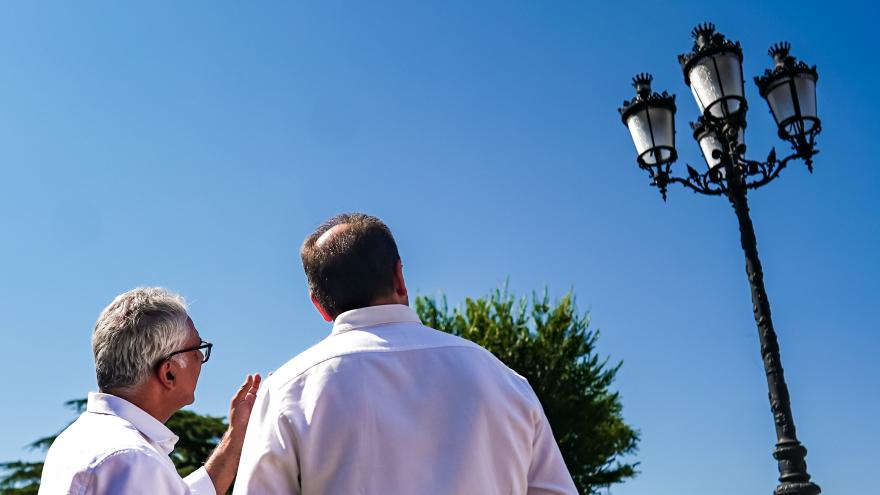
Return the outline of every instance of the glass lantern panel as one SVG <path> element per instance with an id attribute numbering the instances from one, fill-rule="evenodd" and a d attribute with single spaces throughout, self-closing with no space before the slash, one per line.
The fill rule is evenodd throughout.
<path id="1" fill-rule="evenodd" d="M 627 126 L 630 132 L 638 154 L 640 155 L 652 147 L 653 143 L 648 122 L 647 110 L 641 110 L 630 115 L 627 120 Z"/>
<path id="2" fill-rule="evenodd" d="M 717 77 L 711 57 L 704 57 L 692 67 L 688 75 L 692 92 L 699 107 L 701 114 L 714 102 L 721 98 L 721 87 Z"/>
<path id="3" fill-rule="evenodd" d="M 720 165 L 721 161 L 719 157 L 718 159 L 713 158 L 712 153 L 715 150 L 721 150 L 721 145 L 715 135 L 716 134 L 708 133 L 700 138 L 699 143 L 702 153 L 707 164 L 710 169 Z"/>
<path id="4" fill-rule="evenodd" d="M 738 57 L 732 53 L 721 53 L 714 56 L 715 61 L 720 77 L 724 96 L 732 96 L 743 97 L 744 93 L 742 65 Z M 727 99 L 722 105 L 726 105 L 726 115 L 730 115 L 737 112 L 740 109 L 741 103 L 738 99 Z M 712 112 L 714 116 L 719 117 L 725 116 L 724 109 L 720 108 L 716 109 L 713 107 Z"/>
<path id="5" fill-rule="evenodd" d="M 735 96 L 742 97 L 744 94 L 742 68 L 739 58 L 734 53 L 720 53 L 715 55 L 701 58 L 690 70 L 689 78 L 692 91 L 702 114 L 708 107 L 712 116 L 716 118 L 723 118 L 738 111 L 741 105 L 741 101 L 734 99 L 728 99 L 718 102 L 726 96 Z"/>
<path id="6" fill-rule="evenodd" d="M 713 56 L 717 66 L 725 96 L 744 96 L 742 65 L 738 57 L 733 53 L 720 53 Z"/>
<path id="7" fill-rule="evenodd" d="M 663 146 L 674 147 L 674 115 L 671 109 L 660 107 L 649 108 L 649 112 L 653 129 L 655 146 Z"/>
<path id="8" fill-rule="evenodd" d="M 663 148 L 656 148 L 644 158 L 647 163 L 667 162 L 671 157 L 674 146 L 674 114 L 671 109 L 660 107 L 650 107 L 648 110 L 653 133 L 653 146 Z"/>
<path id="9" fill-rule="evenodd" d="M 723 147 L 721 142 L 714 133 L 708 132 L 699 137 L 699 144 L 705 160 L 710 169 L 720 165 L 721 161 L 720 157 L 716 159 L 712 157 L 712 152 L 715 150 L 723 151 Z M 744 144 L 744 128 L 740 128 L 738 132 L 737 140 L 736 144 Z"/>
<path id="10" fill-rule="evenodd" d="M 656 157 L 656 161 L 663 163 L 668 162 L 671 158 L 672 154 L 672 150 L 666 148 L 662 148 L 655 151 L 653 155 Z"/>
<path id="11" fill-rule="evenodd" d="M 798 74 L 795 78 L 795 85 L 798 97 L 801 115 L 807 117 L 817 117 L 816 102 L 816 83 L 811 74 Z"/>
<path id="12" fill-rule="evenodd" d="M 795 115 L 795 112 L 791 90 L 791 80 L 788 76 L 781 80 L 771 89 L 767 93 L 766 98 L 776 121 L 778 125 L 785 120 Z"/>

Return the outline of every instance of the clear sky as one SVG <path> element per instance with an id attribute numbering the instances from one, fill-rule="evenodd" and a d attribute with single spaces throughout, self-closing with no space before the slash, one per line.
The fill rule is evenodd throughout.
<path id="1" fill-rule="evenodd" d="M 271 370 L 325 336 L 329 329 L 309 304 L 297 252 L 303 237 L 333 213 L 358 209 L 382 217 L 396 234 L 412 294 L 446 294 L 453 305 L 509 282 L 519 295 L 546 288 L 557 298 L 571 288 L 601 334 L 599 352 L 625 362 L 615 385 L 622 395 L 625 418 L 642 433 L 640 476 L 611 490 L 615 495 L 770 493 L 776 483 L 773 428 L 735 217 L 727 201 L 673 188 L 665 205 L 636 165 L 633 144 L 615 109 L 633 94 L 629 79 L 638 71 L 651 71 L 657 88 L 678 94 L 679 168 L 703 163 L 686 123 L 698 114 L 675 57 L 691 48 L 690 28 L 706 20 L 743 45 L 750 111 L 746 138 L 752 158 L 762 159 L 778 142 L 768 110 L 750 79 L 771 65 L 765 50 L 776 41 L 791 40 L 794 55 L 819 67 L 818 99 L 823 128 L 813 176 L 798 164 L 785 171 L 778 181 L 749 196 L 799 434 L 808 449 L 808 469 L 825 493 L 859 493 L 874 480 L 880 408 L 876 296 L 880 295 L 880 208 L 877 201 L 877 66 L 875 6 L 869 3 L 747 1 L 739 2 L 265 2 L 58 2 L 4 2 L 0 7 L 0 324 L 4 353 L 0 369 L 6 381 L 0 419 L 0 460 L 39 457 L 21 447 L 73 419 L 62 403 L 96 388 L 89 339 L 97 314 L 115 295 L 138 285 L 161 285 L 185 294 L 202 335 L 216 346 L 203 372 L 193 410 L 220 415 L 246 372 Z"/>

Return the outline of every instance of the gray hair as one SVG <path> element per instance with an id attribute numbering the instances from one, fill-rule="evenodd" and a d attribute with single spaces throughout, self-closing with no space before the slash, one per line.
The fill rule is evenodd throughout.
<path id="1" fill-rule="evenodd" d="M 92 343 L 98 386 L 101 391 L 130 388 L 138 385 L 148 377 L 154 365 L 167 355 L 180 349 L 184 344 L 189 334 L 187 307 L 182 296 L 159 287 L 140 287 L 117 296 L 111 304 L 104 309 L 96 323 L 92 337 Z M 183 367 L 187 363 L 178 354 L 175 361 Z"/>

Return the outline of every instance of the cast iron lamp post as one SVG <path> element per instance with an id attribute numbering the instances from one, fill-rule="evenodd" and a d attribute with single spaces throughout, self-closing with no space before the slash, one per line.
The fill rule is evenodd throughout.
<path id="1" fill-rule="evenodd" d="M 776 179 L 792 159 L 801 159 L 812 173 L 812 158 L 816 153 L 815 138 L 821 129 L 817 116 L 815 87 L 818 76 L 815 66 L 810 67 L 790 56 L 788 43 L 775 44 L 768 50 L 776 66 L 755 79 L 762 98 L 766 99 L 777 125 L 779 138 L 790 143 L 793 153 L 779 160 L 774 148 L 764 162 L 746 159 L 744 137 L 748 104 L 745 97 L 741 46 L 716 32 L 712 23 L 698 25 L 692 32 L 694 43 L 692 52 L 678 57 L 687 82 L 702 113 L 690 127 L 708 166 L 702 173 L 687 165 L 687 175 L 673 175 L 672 165 L 676 158 L 674 120 L 676 108 L 674 95 L 652 92 L 650 74 L 638 74 L 632 81 L 638 95 L 618 109 L 624 124 L 629 130 L 636 146 L 638 166 L 648 172 L 665 202 L 668 184 L 677 183 L 704 195 L 726 195 L 734 209 L 738 220 L 763 361 L 766 374 L 777 439 L 773 455 L 778 463 L 780 484 L 775 489 L 776 495 L 816 495 L 822 490 L 810 480 L 805 461 L 806 450 L 797 438 L 775 333 L 747 201 L 747 190 L 758 188 Z"/>

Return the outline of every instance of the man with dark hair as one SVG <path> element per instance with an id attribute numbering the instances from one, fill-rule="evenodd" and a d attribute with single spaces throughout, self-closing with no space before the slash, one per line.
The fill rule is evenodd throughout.
<path id="1" fill-rule="evenodd" d="M 422 325 L 410 307 L 397 247 L 388 227 L 375 217 L 356 213 L 335 216 L 322 225 L 302 243 L 301 255 L 313 304 L 325 319 L 334 323 L 330 336 L 283 365 L 261 387 L 249 422 L 234 494 L 417 494 L 421 495 L 462 494 L 577 494 L 538 399 L 527 382 L 478 345 Z"/>
<path id="2" fill-rule="evenodd" d="M 349 310 L 375 305 L 376 296 L 387 296 L 394 291 L 395 276 L 400 259 L 396 244 L 388 227 L 377 218 L 360 213 L 339 214 L 320 226 L 314 233 L 307 237 L 301 249 L 301 257 L 313 302 L 328 322 L 337 315 Z M 402 275 L 399 282 L 403 285 Z"/>

